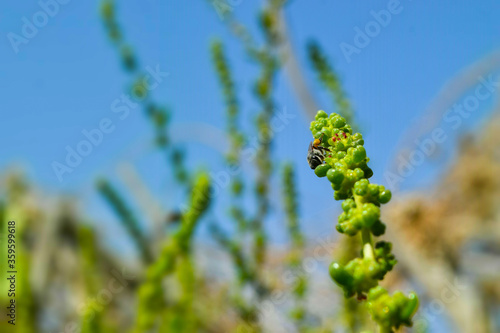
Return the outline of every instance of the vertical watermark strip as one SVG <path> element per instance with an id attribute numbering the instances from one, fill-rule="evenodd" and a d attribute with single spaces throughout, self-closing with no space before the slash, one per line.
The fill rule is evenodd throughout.
<path id="1" fill-rule="evenodd" d="M 7 254 L 6 257 L 5 273 L 7 277 L 7 295 L 8 304 L 6 308 L 7 310 L 6 317 L 7 315 L 7 324 L 15 326 L 16 324 L 16 283 L 17 277 L 16 254 L 16 221 L 8 221 L 7 225 L 6 242 L 5 244 L 7 248 L 6 251 Z"/>

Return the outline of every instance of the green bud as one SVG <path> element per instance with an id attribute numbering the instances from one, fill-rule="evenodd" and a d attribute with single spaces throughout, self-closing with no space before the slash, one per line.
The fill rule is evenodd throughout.
<path id="1" fill-rule="evenodd" d="M 369 183 L 367 179 L 361 179 L 354 184 L 354 193 L 359 196 L 363 196 L 366 195 Z"/>
<path id="2" fill-rule="evenodd" d="M 337 117 L 332 119 L 332 126 L 336 128 L 340 128 L 344 127 L 346 123 L 345 119 L 339 116 Z"/>
<path id="3" fill-rule="evenodd" d="M 368 187 L 368 193 L 373 197 L 377 197 L 379 193 L 379 186 L 375 184 L 370 184 Z"/>
<path id="4" fill-rule="evenodd" d="M 351 218 L 350 223 L 353 225 L 351 226 L 357 230 L 358 230 L 362 229 L 363 225 L 364 219 L 357 215 Z"/>
<path id="5" fill-rule="evenodd" d="M 354 163 L 353 158 L 349 155 L 347 155 L 343 160 L 343 161 L 348 168 L 351 168 L 352 167 Z"/>
<path id="6" fill-rule="evenodd" d="M 392 196 L 392 195 L 391 191 L 386 189 L 379 193 L 378 199 L 381 204 L 385 204 L 385 203 L 389 202 Z"/>
<path id="7" fill-rule="evenodd" d="M 337 284 L 343 288 L 347 295 L 348 294 L 352 294 L 352 290 L 351 292 L 353 282 L 353 278 L 340 264 L 336 262 L 332 262 L 330 266 L 329 267 L 329 272 L 331 277 L 334 281 Z"/>
<path id="8" fill-rule="evenodd" d="M 331 137 L 332 136 L 332 132 L 331 128 L 325 127 L 324 126 L 321 130 L 321 133 L 327 137 Z"/>
<path id="9" fill-rule="evenodd" d="M 365 159 L 366 157 L 366 151 L 364 147 L 362 146 L 358 146 L 357 149 L 354 150 L 353 155 L 353 159 L 354 163 L 359 163 Z"/>
<path id="10" fill-rule="evenodd" d="M 363 205 L 362 217 L 364 224 L 364 226 L 368 228 L 372 227 L 375 223 L 375 222 L 379 220 L 380 216 L 380 208 L 371 203 L 368 203 Z"/>
<path id="11" fill-rule="evenodd" d="M 355 207 L 355 203 L 353 199 L 346 199 L 341 205 L 342 208 L 344 212 L 347 212 Z"/>
<path id="12" fill-rule="evenodd" d="M 364 168 L 363 169 L 365 177 L 366 178 L 368 179 L 372 177 L 373 176 L 373 172 L 372 169 L 367 166 Z"/>
<path id="13" fill-rule="evenodd" d="M 349 193 L 337 191 L 334 194 L 334 199 L 337 200 L 343 200 L 347 199 L 349 195 L 347 194 Z"/>
<path id="14" fill-rule="evenodd" d="M 319 111 L 318 111 L 315 117 L 316 121 L 317 120 L 321 118 L 328 118 L 328 114 L 325 111 L 321 110 Z"/>
<path id="15" fill-rule="evenodd" d="M 355 170 L 354 168 L 354 173 L 356 180 L 359 180 L 363 178 L 364 177 L 364 173 L 362 169 L 360 168 L 356 168 Z"/>
<path id="16" fill-rule="evenodd" d="M 409 294 L 407 303 L 406 304 L 401 311 L 401 319 L 406 322 L 411 322 L 411 319 L 417 310 L 419 305 L 419 301 L 418 297 L 416 293 L 413 292 Z"/>
<path id="17" fill-rule="evenodd" d="M 317 176 L 320 177 L 324 177 L 327 175 L 327 171 L 331 170 L 331 166 L 327 164 L 320 164 L 322 165 L 317 166 L 314 171 Z"/>
<path id="18" fill-rule="evenodd" d="M 341 184 L 344 178 L 344 175 L 341 170 L 332 168 L 332 169 L 327 170 L 327 176 L 328 180 L 334 184 Z"/>
<path id="19" fill-rule="evenodd" d="M 382 235 L 385 233 L 386 225 L 379 220 L 372 225 L 371 230 L 372 234 L 377 237 Z"/>

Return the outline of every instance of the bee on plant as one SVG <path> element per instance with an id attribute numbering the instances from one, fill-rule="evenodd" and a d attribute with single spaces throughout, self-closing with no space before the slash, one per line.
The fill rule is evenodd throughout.
<path id="1" fill-rule="evenodd" d="M 326 148 L 319 145 L 322 143 L 322 138 L 318 139 L 316 139 L 309 144 L 307 158 L 308 163 L 311 169 L 315 169 L 320 165 L 324 163 L 326 153 L 330 151 Z"/>

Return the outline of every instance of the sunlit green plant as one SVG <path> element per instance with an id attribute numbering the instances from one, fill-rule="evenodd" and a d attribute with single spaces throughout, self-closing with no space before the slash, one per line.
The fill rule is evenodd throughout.
<path id="1" fill-rule="evenodd" d="M 325 177 L 331 182 L 335 200 L 343 200 L 342 205 L 343 213 L 339 216 L 336 228 L 338 232 L 351 236 L 361 234 L 362 244 L 361 256 L 350 261 L 344 265 L 337 262 L 332 262 L 329 269 L 332 278 L 343 290 L 346 298 L 357 295 L 360 300 L 366 299 L 368 308 L 373 320 L 379 325 L 381 333 L 391 332 L 403 325 L 412 326 L 411 320 L 418 307 L 418 296 L 414 293 L 410 293 L 408 297 L 399 292 L 389 295 L 385 289 L 378 285 L 380 280 L 395 266 L 396 260 L 391 252 L 392 244 L 385 241 L 373 242 L 373 236 L 379 237 L 384 234 L 386 227 L 380 220 L 380 205 L 389 202 L 391 198 L 391 192 L 382 185 L 371 184 L 368 179 L 374 174 L 367 164 L 369 160 L 367 156 L 362 135 L 354 132 L 344 118 L 335 113 L 329 115 L 322 110 L 317 112 L 315 119 L 309 126 L 316 143 L 325 149 L 324 163 L 315 168 L 315 174 L 319 177 Z"/>

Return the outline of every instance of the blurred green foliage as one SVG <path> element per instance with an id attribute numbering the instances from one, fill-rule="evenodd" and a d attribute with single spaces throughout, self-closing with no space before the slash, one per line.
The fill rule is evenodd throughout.
<path id="1" fill-rule="evenodd" d="M 107 241 L 100 238 L 99 228 L 79 213 L 63 223 L 61 217 L 43 216 L 43 235 L 58 240 L 56 252 L 62 252 L 61 257 L 46 256 L 48 263 L 55 265 L 60 257 L 63 266 L 75 261 L 78 269 L 73 272 L 74 266 L 56 272 L 46 278 L 56 285 L 63 279 L 71 281 L 72 294 L 67 300 L 63 289 L 53 303 L 61 302 L 68 312 L 53 320 L 66 330 L 77 329 L 87 333 L 128 331 L 132 327 L 132 332 L 266 332 L 262 318 L 267 305 L 274 302 L 274 295 L 283 294 L 290 298 L 289 319 L 297 332 L 312 333 L 331 332 L 337 323 L 318 321 L 311 312 L 307 299 L 314 284 L 303 267 L 307 249 L 307 242 L 301 228 L 295 169 L 291 163 L 282 168 L 281 191 L 289 243 L 283 266 L 277 268 L 275 254 L 270 247 L 265 227 L 272 209 L 271 186 L 276 167 L 271 123 L 278 104 L 276 100 L 276 78 L 282 66 L 282 11 L 287 1 L 267 0 L 258 17 L 261 36 L 258 40 L 225 9 L 224 16 L 229 27 L 239 39 L 258 70 L 251 89 L 259 108 L 252 133 L 243 133 L 240 123 L 243 106 L 239 103 L 236 76 L 231 70 L 230 60 L 221 41 L 212 42 L 210 51 L 225 105 L 226 128 L 229 149 L 225 156 L 226 166 L 242 169 L 242 165 L 254 165 L 255 179 L 245 178 L 240 174 L 231 177 L 231 184 L 225 194 L 230 197 L 229 215 L 234 223 L 234 232 L 227 232 L 218 221 L 212 221 L 210 234 L 230 259 L 229 265 L 234 273 L 222 286 L 204 270 L 195 251 L 195 233 L 206 216 L 215 198 L 211 190 L 211 179 L 207 172 L 193 173 L 184 166 L 186 149 L 171 142 L 168 129 L 176 113 L 156 101 L 134 47 L 125 38 L 124 30 L 119 21 L 115 0 L 103 0 L 100 8 L 106 34 L 117 52 L 124 71 L 128 74 L 128 95 L 141 106 L 151 123 L 155 146 L 166 158 L 166 166 L 177 181 L 176 193 L 190 193 L 184 209 L 174 208 L 164 214 L 174 217 L 167 229 L 163 225 L 151 231 L 143 218 L 132 209 L 133 205 L 119 188 L 106 179 L 98 180 L 97 189 L 133 242 L 139 254 L 139 262 L 133 276 L 118 279 L 113 272 L 123 271 L 128 258 L 117 258 L 104 245 Z M 405 296 L 397 291 L 392 297 L 377 284 L 396 263 L 389 243 L 382 241 L 373 244 L 372 237 L 382 235 L 386 227 L 380 220 L 380 204 L 388 203 L 392 194 L 382 186 L 368 183 L 371 174 L 361 133 L 353 133 L 351 126 L 354 114 L 338 77 L 317 44 L 311 44 L 308 49 L 311 60 L 320 80 L 331 94 L 341 116 L 320 111 L 311 126 L 312 133 L 331 153 L 324 164 L 316 168 L 315 173 L 331 181 L 336 200 L 344 200 L 337 230 L 348 235 L 362 234 L 363 254 L 361 258 L 351 258 L 356 241 L 345 246 L 345 259 L 331 265 L 330 274 L 347 296 L 367 297 L 368 310 L 383 332 L 390 332 L 402 325 L 409 325 L 418 304 L 416 294 Z M 20 242 L 18 264 L 23 269 L 19 276 L 19 333 L 39 332 L 45 324 L 43 316 L 55 309 L 43 310 L 31 287 L 43 289 L 49 284 L 45 281 L 34 283 L 30 281 L 31 269 L 37 268 L 37 252 L 32 249 L 28 230 L 33 224 L 29 204 L 20 200 L 26 191 L 23 183 L 18 183 L 9 190 L 5 203 L 0 206 L 1 227 L 3 232 L 6 215 L 18 221 Z M 342 320 L 352 332 L 365 327 L 358 303 L 351 299 L 345 301 L 341 314 Z M 256 155 L 251 161 L 242 160 L 242 151 L 250 134 L 259 138 Z M 256 211 L 242 207 L 247 187 L 252 187 Z M 99 302 L 99 297 L 110 291 L 110 281 L 120 280 L 120 285 L 108 300 Z M 291 286 L 283 285 L 282 267 L 294 276 Z"/>
<path id="2" fill-rule="evenodd" d="M 329 63 L 327 58 L 318 43 L 313 41 L 308 44 L 308 51 L 309 59 L 320 81 L 332 96 L 334 104 L 336 107 L 339 114 L 346 119 L 347 123 L 351 125 L 356 131 L 356 128 L 354 118 L 354 113 L 351 104 L 344 91 L 339 77 L 332 67 Z"/>

